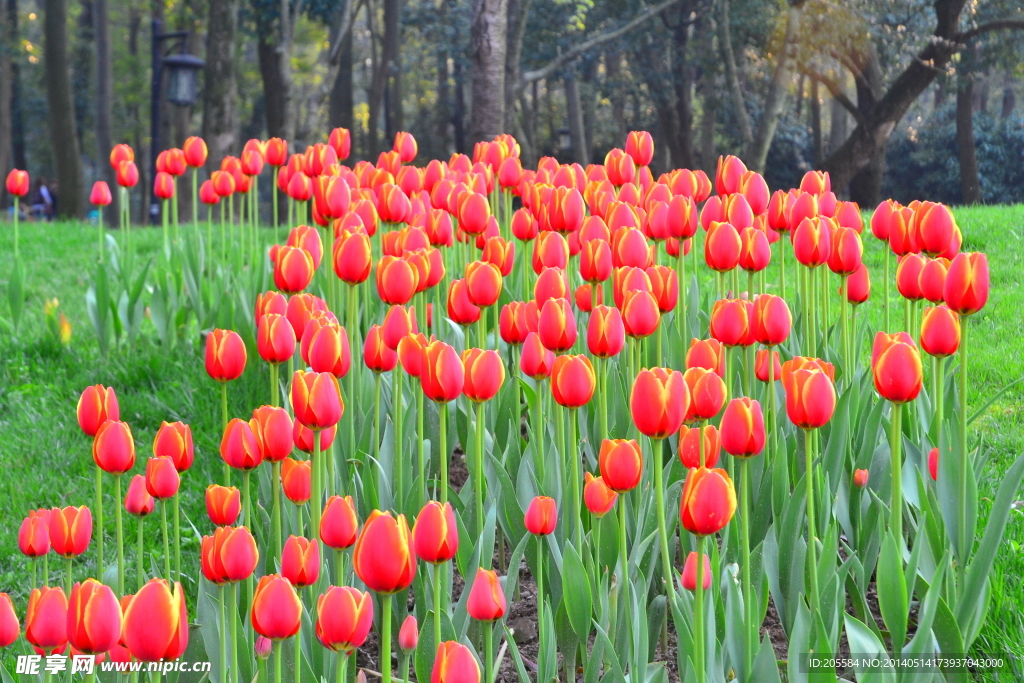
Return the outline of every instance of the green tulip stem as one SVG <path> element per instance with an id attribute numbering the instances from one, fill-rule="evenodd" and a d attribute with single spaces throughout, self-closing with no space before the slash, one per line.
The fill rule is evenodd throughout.
<path id="1" fill-rule="evenodd" d="M 404 492 L 404 472 L 406 468 L 403 450 L 404 418 L 403 368 L 397 364 L 392 373 L 392 408 L 394 415 L 394 462 L 393 466 L 395 491 L 394 498 L 394 510 L 401 512 Z"/>
<path id="2" fill-rule="evenodd" d="M 493 683 L 494 675 L 493 638 L 493 622 L 489 621 L 483 623 L 483 641 L 485 674 L 484 683 Z"/>
<path id="3" fill-rule="evenodd" d="M 180 522 L 180 506 L 179 495 L 173 496 L 173 527 L 174 549 L 174 560 L 175 580 L 180 582 L 181 578 L 181 565 Z"/>
<path id="4" fill-rule="evenodd" d="M 810 567 L 809 573 L 811 589 L 809 606 L 813 625 L 816 619 L 815 615 L 820 604 L 817 569 L 817 537 L 815 520 L 816 510 L 813 485 L 814 473 L 813 466 L 815 455 L 815 430 L 805 430 L 805 458 L 806 468 L 805 475 L 807 498 L 808 544 L 807 548 Z"/>
<path id="5" fill-rule="evenodd" d="M 484 489 L 485 485 L 484 466 L 484 402 L 476 402 L 475 407 L 474 438 L 475 444 L 474 451 L 475 455 L 474 462 L 474 490 L 477 531 L 478 538 L 482 538 L 484 527 Z M 480 554 L 480 567 L 490 566 L 491 552 L 483 549 Z"/>
<path id="6" fill-rule="evenodd" d="M 270 405 L 276 407 L 279 405 L 279 381 L 278 379 L 279 369 L 277 364 L 272 363 L 269 365 L 270 379 Z"/>
<path id="7" fill-rule="evenodd" d="M 582 478 L 578 434 L 578 409 L 569 409 L 569 415 L 570 419 L 569 448 L 568 454 L 570 459 L 572 484 L 572 499 L 571 503 L 576 535 L 576 543 L 581 548 L 584 541 L 584 532 L 581 513 L 582 499 L 581 486 Z"/>
<path id="8" fill-rule="evenodd" d="M 891 455 L 891 513 L 890 527 L 898 545 L 901 549 L 903 544 L 902 527 L 902 433 L 902 403 L 893 403 L 891 417 L 890 449 Z"/>
<path id="9" fill-rule="evenodd" d="M 301 645 L 301 625 L 294 637 L 294 683 L 300 683 L 302 670 L 301 663 L 302 658 Z"/>
<path id="10" fill-rule="evenodd" d="M 380 632 L 381 636 L 380 647 L 380 664 L 382 672 L 382 680 L 388 682 L 392 680 L 391 642 L 392 598 L 390 594 L 380 595 L 381 605 L 381 613 Z"/>
<path id="11" fill-rule="evenodd" d="M 339 660 L 337 665 L 336 682 L 339 683 L 344 683 L 347 679 L 347 672 L 349 657 L 350 656 L 342 652 L 338 652 L 337 656 Z"/>
<path id="12" fill-rule="evenodd" d="M 380 413 L 381 397 L 381 388 L 382 378 L 380 372 L 375 372 L 374 409 L 373 436 L 373 454 L 379 463 L 380 455 L 380 425 L 381 417 Z"/>
<path id="13" fill-rule="evenodd" d="M 744 649 L 745 671 L 748 679 L 751 675 L 754 658 L 754 652 L 758 642 L 759 625 L 754 612 L 751 572 L 750 521 L 750 476 L 749 472 L 750 458 L 742 458 L 739 464 L 741 479 L 741 513 L 740 520 L 742 543 L 743 576 L 742 574 L 745 617 L 748 630 Z M 703 566 L 703 558 L 698 555 L 698 566 Z"/>
<path id="14" fill-rule="evenodd" d="M 345 570 L 344 563 L 344 551 L 341 549 L 335 549 L 334 556 L 335 554 L 336 576 L 336 586 L 344 586 L 344 581 Z"/>
<path id="15" fill-rule="evenodd" d="M 198 224 L 198 166 L 192 169 L 191 179 L 192 177 L 192 221 L 195 228 Z"/>
<path id="16" fill-rule="evenodd" d="M 43 577 L 42 586 L 49 586 L 49 573 L 48 562 L 49 552 L 43 556 Z"/>
<path id="17" fill-rule="evenodd" d="M 439 413 L 439 472 L 438 491 L 436 495 L 442 504 L 448 502 L 448 461 L 449 455 L 447 447 L 448 412 L 447 403 L 438 403 Z"/>
<path id="18" fill-rule="evenodd" d="M 564 475 L 564 467 L 567 459 L 566 450 L 566 442 L 564 418 L 564 410 L 560 405 L 555 408 L 555 417 L 556 437 L 559 459 L 557 462 L 561 464 L 561 468 L 556 469 L 557 473 L 560 469 Z"/>
<path id="19" fill-rule="evenodd" d="M 608 365 L 607 358 L 600 358 L 598 362 L 599 364 L 599 371 L 598 375 L 599 383 L 600 429 L 601 427 L 600 440 L 611 438 L 608 429 L 608 396 L 609 386 Z M 598 448 L 600 447 L 600 443 L 598 443 Z"/>
<path id="20" fill-rule="evenodd" d="M 441 592 L 442 564 L 435 564 L 433 567 L 433 603 L 434 647 L 434 652 L 440 646 L 441 640 L 441 614 L 443 603 Z"/>
<path id="21" fill-rule="evenodd" d="M 969 462 L 967 430 L 968 351 L 968 319 L 964 316 L 961 321 L 961 338 L 959 350 L 960 360 L 960 420 L 959 441 L 960 451 L 958 484 L 959 548 L 963 555 L 959 557 L 958 568 L 962 586 L 966 576 L 967 558 L 970 554 L 967 524 L 967 477 Z M 940 459 L 945 455 L 940 453 Z"/>
<path id="22" fill-rule="evenodd" d="M 676 259 L 676 264 L 679 292 L 679 298 L 676 316 L 677 332 L 680 339 L 680 343 L 685 344 L 687 330 L 688 324 L 686 312 L 687 297 L 686 272 L 683 241 L 680 239 L 679 250 Z"/>
<path id="23" fill-rule="evenodd" d="M 226 431 L 229 420 L 228 413 L 228 405 L 227 382 L 221 382 L 221 401 L 222 423 L 222 433 Z M 230 468 L 225 460 L 223 464 L 224 486 L 230 486 Z"/>
<path id="24" fill-rule="evenodd" d="M 647 438 L 650 452 L 650 465 L 653 471 L 655 500 L 658 520 L 658 532 L 661 550 L 661 559 L 665 592 L 670 601 L 674 602 L 675 593 L 671 557 L 669 550 L 668 536 L 666 519 L 665 496 L 663 477 L 663 460 L 660 453 L 661 441 Z"/>
<path id="25" fill-rule="evenodd" d="M 272 186 L 272 208 L 273 218 L 274 236 L 276 240 L 279 227 L 279 212 L 278 208 L 279 200 L 279 190 L 277 186 L 277 176 L 279 172 L 279 167 L 274 167 Z"/>
<path id="26" fill-rule="evenodd" d="M 884 247 L 885 256 L 884 263 L 884 294 L 883 305 L 885 326 L 884 330 L 887 334 L 891 330 L 890 309 L 890 271 L 891 267 L 890 263 L 892 250 L 888 247 L 890 246 L 887 240 Z"/>
<path id="27" fill-rule="evenodd" d="M 73 584 L 72 578 L 73 576 L 73 558 L 69 556 L 70 557 L 66 557 L 65 582 L 66 586 L 66 595 L 70 596 Z"/>
<path id="28" fill-rule="evenodd" d="M 627 532 L 626 517 L 628 512 L 626 502 L 624 497 L 626 492 L 619 493 L 618 507 L 618 529 L 619 533 L 618 538 L 620 569 L 620 574 L 618 585 L 624 586 L 628 580 L 628 563 L 627 540 Z"/>
<path id="29" fill-rule="evenodd" d="M 121 490 L 121 475 L 115 475 L 115 499 L 118 503 L 115 506 L 115 523 L 118 552 L 118 596 L 124 596 L 124 547 L 123 538 L 122 507 L 121 503 L 122 499 Z"/>
<path id="30" fill-rule="evenodd" d="M 699 536 L 697 543 L 698 560 L 697 562 L 694 604 L 694 654 L 697 683 L 704 683 L 706 679 L 706 668 L 704 662 L 705 649 L 704 636 L 704 613 L 703 607 L 704 595 L 703 580 L 705 536 Z"/>
<path id="31" fill-rule="evenodd" d="M 311 496 L 311 528 L 310 533 L 311 537 L 319 533 L 322 511 L 322 495 L 323 483 L 322 479 L 323 455 L 321 448 L 321 430 L 313 430 L 313 450 L 311 466 L 312 487 Z"/>
<path id="32" fill-rule="evenodd" d="M 271 480 L 273 513 L 272 525 L 275 542 L 274 550 L 277 557 L 279 558 L 283 549 L 282 522 L 282 512 L 281 493 L 282 489 L 281 474 L 281 461 L 272 462 L 272 482 Z"/>
<path id="33" fill-rule="evenodd" d="M 136 551 L 136 556 L 137 590 L 141 589 L 145 582 L 144 563 L 144 516 L 138 518 L 137 530 Z"/>
<path id="34" fill-rule="evenodd" d="M 537 543 L 537 573 L 536 577 L 537 597 L 536 609 L 539 628 L 539 646 L 542 651 L 545 646 L 546 629 L 543 627 L 546 622 L 543 610 L 544 604 L 544 536 L 536 535 Z"/>
<path id="35" fill-rule="evenodd" d="M 95 502 L 96 532 L 97 568 L 96 572 L 101 581 L 105 567 L 104 558 L 104 528 L 103 505 L 103 470 L 97 465 L 95 472 Z M 120 505 L 122 501 L 116 501 L 115 504 Z"/>
<path id="36" fill-rule="evenodd" d="M 656 336 L 656 358 L 660 360 L 663 356 L 663 346 L 664 326 L 660 318 L 655 332 Z"/>
<path id="37" fill-rule="evenodd" d="M 30 573 L 31 581 L 30 586 L 30 590 L 38 587 L 37 582 L 37 570 L 38 558 L 34 557 L 29 560 Z"/>
<path id="38" fill-rule="evenodd" d="M 236 584 L 228 584 L 226 587 L 229 593 L 229 617 L 230 637 L 231 659 L 231 674 L 233 678 L 237 677 L 240 681 L 238 659 L 238 637 L 237 628 L 239 615 L 238 608 L 238 598 L 236 590 Z"/>
<path id="39" fill-rule="evenodd" d="M 98 254 L 98 261 L 102 264 L 103 258 L 104 236 L 103 213 L 102 205 L 97 207 L 98 221 L 98 245 L 99 249 Z"/>
<path id="40" fill-rule="evenodd" d="M 20 240 L 19 215 L 20 211 L 19 200 L 21 199 L 16 195 L 13 197 L 14 201 L 14 252 L 15 260 L 18 261 L 20 254 Z"/>
<path id="41" fill-rule="evenodd" d="M 163 245 L 165 257 L 170 258 L 170 245 L 168 229 L 168 200 L 161 200 L 161 215 L 163 235 Z"/>
<path id="42" fill-rule="evenodd" d="M 851 362 L 849 321 L 849 304 L 848 297 L 849 275 L 842 275 L 842 292 L 840 298 L 841 340 L 843 367 L 843 373 L 847 380 L 847 386 L 852 383 L 854 372 Z"/>
<path id="43" fill-rule="evenodd" d="M 228 639 L 226 636 L 228 626 L 226 604 L 227 600 L 226 591 L 234 587 L 229 584 L 221 584 L 219 591 L 220 596 L 219 605 L 220 631 L 220 659 L 219 666 L 221 683 L 228 683 L 227 672 L 227 643 Z M 140 529 L 141 527 L 141 518 L 140 519 Z"/>
<path id="44" fill-rule="evenodd" d="M 784 300 L 786 297 L 786 280 L 785 257 L 786 251 L 783 240 L 780 240 L 779 245 L 780 276 L 781 295 Z"/>
<path id="45" fill-rule="evenodd" d="M 944 357 L 933 357 L 933 393 L 935 409 L 934 432 L 934 446 L 939 448 L 941 443 L 943 430 L 944 408 Z"/>
<path id="46" fill-rule="evenodd" d="M 416 392 L 417 397 L 417 472 L 420 485 L 421 502 L 425 501 L 427 493 L 426 478 L 425 433 L 424 417 L 425 403 L 425 395 L 422 390 Z"/>
<path id="47" fill-rule="evenodd" d="M 777 451 L 778 447 L 778 435 L 777 400 L 775 383 L 776 379 L 774 371 L 774 350 L 772 346 L 766 347 L 767 351 L 768 386 L 767 385 L 770 418 L 772 439 L 772 444 L 770 454 L 770 458 L 774 459 L 778 455 Z"/>
<path id="48" fill-rule="evenodd" d="M 161 517 L 161 527 L 163 544 L 164 564 L 164 578 L 170 583 L 172 582 L 171 567 L 171 557 L 169 541 L 168 521 L 167 510 L 169 500 L 160 501 Z"/>

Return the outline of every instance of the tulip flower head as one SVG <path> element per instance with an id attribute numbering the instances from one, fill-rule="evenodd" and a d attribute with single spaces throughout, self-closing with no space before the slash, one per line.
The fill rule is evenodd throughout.
<path id="1" fill-rule="evenodd" d="M 925 308 L 922 315 L 920 338 L 921 349 L 932 356 L 940 358 L 950 356 L 956 353 L 959 349 L 961 334 L 961 326 L 958 314 L 945 306 L 937 306 Z"/>
<path id="2" fill-rule="evenodd" d="M 220 446 L 221 457 L 229 467 L 244 470 L 252 470 L 259 466 L 263 460 L 258 441 L 255 436 L 249 422 L 235 417 L 228 424 L 224 432 Z"/>
<path id="3" fill-rule="evenodd" d="M 587 508 L 595 517 L 600 518 L 612 510 L 619 494 L 612 490 L 601 476 L 595 477 L 589 472 L 585 472 L 584 479 L 583 499 Z"/>
<path id="4" fill-rule="evenodd" d="M 177 494 L 180 484 L 180 477 L 172 459 L 168 456 L 158 456 L 148 459 L 146 469 L 146 489 L 153 498 L 161 500 L 171 498 Z"/>
<path id="5" fill-rule="evenodd" d="M 867 486 L 869 475 L 869 471 L 866 469 L 856 469 L 853 475 L 853 484 L 858 488 L 863 488 Z"/>
<path id="6" fill-rule="evenodd" d="M 194 460 L 194 448 L 191 430 L 189 426 L 179 421 L 171 423 L 164 421 L 160 426 L 154 438 L 153 449 L 154 456 L 166 456 L 171 458 L 175 468 L 179 472 L 187 471 L 191 466 Z"/>
<path id="7" fill-rule="evenodd" d="M 919 351 L 910 336 L 903 332 L 890 335 L 880 331 L 876 334 L 872 354 L 872 366 L 875 388 L 882 397 L 894 403 L 906 403 L 915 399 L 923 386 L 923 368 Z"/>
<path id="8" fill-rule="evenodd" d="M 77 405 L 77 416 L 79 425 L 83 432 L 89 436 L 95 436 L 105 421 L 119 419 L 119 407 L 114 389 L 97 384 L 84 388 Z"/>
<path id="9" fill-rule="evenodd" d="M 20 626 L 17 615 L 10 597 L 7 593 L 0 593 L 0 648 L 6 648 L 16 641 L 20 633 Z"/>
<path id="10" fill-rule="evenodd" d="M 736 510 L 737 504 L 734 486 L 727 472 L 722 469 L 695 468 L 690 470 L 687 476 L 682 493 L 680 511 L 680 519 L 683 527 L 697 536 L 706 536 L 718 532 L 728 524 Z"/>
<path id="11" fill-rule="evenodd" d="M 480 669 L 475 656 L 466 646 L 456 641 L 445 641 L 440 644 L 435 658 L 431 676 L 431 683 L 480 683 L 481 677 Z"/>
<path id="12" fill-rule="evenodd" d="M 505 365 L 497 351 L 489 349 L 485 350 L 470 348 L 462 353 L 462 362 L 464 369 L 464 378 L 463 393 L 472 401 L 476 403 L 485 402 L 496 396 L 505 379 Z"/>
<path id="13" fill-rule="evenodd" d="M 411 614 L 406 617 L 399 631 L 398 638 L 399 647 L 404 654 L 408 655 L 415 651 L 418 645 L 419 633 L 418 624 L 415 615 Z"/>
<path id="14" fill-rule="evenodd" d="M 821 427 L 828 423 L 834 412 L 836 404 L 836 395 L 832 375 L 831 365 L 817 359 L 795 357 L 782 365 L 782 381 L 786 396 L 786 407 L 789 418 L 800 429 L 813 429 Z"/>
<path id="15" fill-rule="evenodd" d="M 206 337 L 205 356 L 205 364 L 208 375 L 213 379 L 220 382 L 232 381 L 240 377 L 245 368 L 247 358 L 245 346 L 240 336 L 235 331 L 220 329 L 215 329 Z"/>
<path id="16" fill-rule="evenodd" d="M 766 438 L 764 420 L 760 404 L 755 400 L 745 397 L 731 399 L 723 414 L 719 431 L 720 431 L 722 447 L 726 452 L 735 457 L 746 458 L 758 455 L 764 448 Z"/>
<path id="17" fill-rule="evenodd" d="M 122 620 L 121 607 L 111 588 L 91 578 L 81 583 L 76 583 L 72 589 L 68 607 L 67 634 L 71 646 L 83 654 L 104 654 L 116 645 L 121 634 Z"/>
<path id="18" fill-rule="evenodd" d="M 388 595 L 406 589 L 412 582 L 416 572 L 415 558 L 410 547 L 410 532 L 404 515 L 400 514 L 395 518 L 390 513 L 374 510 L 369 515 L 357 540 L 353 553 L 353 567 L 357 575 L 369 589 L 375 592 Z"/>
<path id="19" fill-rule="evenodd" d="M 721 441 L 718 429 L 713 424 L 707 424 L 702 427 L 694 427 L 683 425 L 679 431 L 678 455 L 683 466 L 689 469 L 700 467 L 713 468 L 717 463 L 720 457 Z M 703 462 L 700 461 L 703 454 Z"/>
<path id="20" fill-rule="evenodd" d="M 320 570 L 320 558 L 319 543 L 317 539 L 308 539 L 292 535 L 286 541 L 282 552 L 281 567 L 281 574 L 291 582 L 293 586 L 298 588 L 315 584 L 319 578 Z"/>
<path id="21" fill-rule="evenodd" d="M 681 582 L 684 589 L 693 592 L 696 590 L 697 582 L 697 574 L 698 552 L 692 551 L 687 556 L 681 576 Z M 706 591 L 710 589 L 712 581 L 712 568 L 707 554 L 701 554 L 700 557 L 703 561 L 702 588 Z"/>
<path id="22" fill-rule="evenodd" d="M 987 256 L 980 252 L 957 254 L 950 264 L 944 287 L 944 299 L 948 308 L 961 315 L 970 315 L 979 311 L 987 304 L 990 282 Z"/>
<path id="23" fill-rule="evenodd" d="M 20 528 L 18 537 L 19 549 L 25 556 L 32 558 L 42 557 L 49 553 L 51 547 L 49 533 L 49 520 L 50 510 L 32 510 L 24 519 Z"/>
<path id="24" fill-rule="evenodd" d="M 418 558 L 432 564 L 441 564 L 452 559 L 458 550 L 458 531 L 453 509 L 449 503 L 442 504 L 436 501 L 429 501 L 424 506 L 416 520 L 412 532 L 413 547 Z"/>
<path id="25" fill-rule="evenodd" d="M 551 373 L 551 389 L 554 400 L 561 406 L 572 409 L 582 407 L 590 401 L 596 389 L 596 376 L 590 360 L 584 354 L 578 355 L 562 355 L 555 358 Z"/>
<path id="26" fill-rule="evenodd" d="M 208 516 L 213 524 L 219 526 L 229 526 L 234 525 L 238 518 L 241 507 L 240 490 L 235 487 L 226 487 L 218 485 L 208 485 L 205 494 L 205 499 Z"/>
<path id="27" fill-rule="evenodd" d="M 337 424 L 344 413 L 344 406 L 341 396 L 338 381 L 331 373 L 306 372 L 299 370 L 294 374 L 291 391 L 291 403 L 296 421 L 315 431 L 329 428 Z"/>
<path id="28" fill-rule="evenodd" d="M 184 593 L 180 583 L 169 584 L 165 579 L 153 578 L 135 594 L 124 613 L 123 624 L 124 643 L 135 660 L 147 662 L 178 659 L 184 652 L 188 643 L 188 619 Z"/>
<path id="29" fill-rule="evenodd" d="M 359 529 L 359 525 L 352 497 L 331 496 L 327 501 L 322 514 L 320 523 L 319 536 L 324 545 L 335 550 L 340 550 L 350 547 L 355 544 Z"/>
<path id="30" fill-rule="evenodd" d="M 63 650 L 67 643 L 68 601 L 62 588 L 45 587 L 32 589 L 29 596 L 25 622 L 25 640 L 46 655 Z"/>
<path id="31" fill-rule="evenodd" d="M 348 586 L 332 586 L 318 598 L 317 607 L 316 633 L 318 639 L 324 647 L 340 653 L 349 654 L 363 645 L 373 624 L 373 605 L 370 595 Z"/>
<path id="32" fill-rule="evenodd" d="M 480 621 L 492 622 L 502 618 L 507 611 L 507 602 L 500 581 L 494 571 L 482 568 L 478 568 L 467 602 L 467 612 L 471 618 Z"/>
<path id="33" fill-rule="evenodd" d="M 143 517 L 147 516 L 153 512 L 155 508 L 155 502 L 153 496 L 149 493 L 145 476 L 140 474 L 133 477 L 130 481 L 124 502 L 125 509 L 128 513 L 139 517 Z"/>
<path id="34" fill-rule="evenodd" d="M 642 476 L 643 466 L 643 458 L 641 448 L 635 439 L 606 439 L 602 441 L 599 456 L 599 465 L 602 479 L 611 490 L 618 492 L 630 491 L 638 485 Z"/>
<path id="35" fill-rule="evenodd" d="M 131 429 L 127 423 L 114 420 L 108 420 L 101 425 L 94 438 L 92 451 L 94 461 L 100 469 L 116 476 L 128 471 L 135 465 L 135 447 Z"/>
<path id="36" fill-rule="evenodd" d="M 311 494 L 311 460 L 302 461 L 291 458 L 285 458 L 281 463 L 281 482 L 286 498 L 296 505 L 302 505 L 309 501 Z"/>
<path id="37" fill-rule="evenodd" d="M 263 576 L 258 583 L 254 594 L 250 617 L 255 632 L 273 641 L 284 640 L 293 636 L 299 631 L 303 608 L 295 589 L 288 579 L 278 574 L 269 574 Z"/>
<path id="38" fill-rule="evenodd" d="M 656 367 L 641 370 L 633 384 L 630 397 L 630 409 L 634 424 L 641 433 L 654 439 L 663 439 L 679 431 L 692 399 L 682 373 L 669 369 Z"/>
<path id="39" fill-rule="evenodd" d="M 67 558 L 71 558 L 82 554 L 87 550 L 92 534 L 92 514 L 88 507 L 84 506 L 79 507 L 69 506 L 62 509 L 56 507 L 51 510 L 48 520 L 49 537 L 52 550 L 58 555 Z"/>
<path id="40" fill-rule="evenodd" d="M 524 517 L 524 525 L 530 533 L 538 536 L 549 535 L 553 532 L 557 523 L 557 509 L 554 499 L 546 496 L 537 496 L 530 503 Z"/>

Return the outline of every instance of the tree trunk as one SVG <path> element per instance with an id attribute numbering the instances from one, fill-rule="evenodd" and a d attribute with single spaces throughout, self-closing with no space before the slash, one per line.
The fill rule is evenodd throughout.
<path id="1" fill-rule="evenodd" d="M 1003 94 L 1000 117 L 1005 120 L 1011 116 L 1015 107 L 1015 92 L 1013 88 L 1013 76 L 1012 71 L 1007 70 L 1004 79 L 1004 85 Z"/>
<path id="2" fill-rule="evenodd" d="M 470 50 L 473 64 L 472 85 L 472 101 L 470 135 L 473 142 L 489 140 L 504 131 L 504 120 L 505 98 L 494 93 L 504 93 L 507 31 L 507 0 L 474 0 Z"/>
<path id="3" fill-rule="evenodd" d="M 579 87 L 574 68 L 569 68 L 563 80 L 571 143 L 571 156 L 573 161 L 584 166 L 589 163 L 586 152 L 587 146 Z"/>
<path id="4" fill-rule="evenodd" d="M 7 173 L 13 166 L 13 148 L 12 113 L 13 95 L 12 46 L 15 45 L 16 36 L 12 29 L 9 14 L 4 7 L 0 7 L 0 173 Z M 0 208 L 6 209 L 10 202 L 8 195 L 4 189 L 0 194 Z"/>
<path id="5" fill-rule="evenodd" d="M 612 121 L 617 141 L 625 140 L 627 133 L 625 121 L 625 103 L 624 90 L 620 81 L 622 72 L 622 63 L 623 53 L 617 48 L 609 48 L 605 53 L 605 67 L 607 88 L 610 92 L 611 110 Z"/>
<path id="6" fill-rule="evenodd" d="M 961 13 L 966 0 L 936 0 L 935 5 L 937 25 L 931 39 L 892 82 L 888 90 L 877 101 L 841 147 L 831 154 L 824 165 L 824 169 L 830 172 L 833 187 L 843 187 L 883 149 L 896 126 L 913 103 L 935 79 L 962 46 L 955 38 Z"/>
<path id="7" fill-rule="evenodd" d="M 402 108 L 401 49 L 401 15 L 402 7 L 401 0 L 384 0 L 384 31 L 382 55 L 383 66 L 385 71 L 385 120 L 386 140 L 382 146 L 385 147 L 404 126 L 404 120 Z"/>
<path id="8" fill-rule="evenodd" d="M 828 150 L 830 152 L 838 148 L 848 135 L 847 124 L 849 116 L 847 111 L 843 105 L 836 99 L 832 97 L 830 105 L 830 122 Z"/>
<path id="9" fill-rule="evenodd" d="M 797 94 L 797 100 L 795 110 L 795 116 L 798 120 L 802 114 L 802 110 L 805 97 L 804 95 L 805 89 L 805 74 L 801 72 L 799 79 L 796 92 Z"/>
<path id="10" fill-rule="evenodd" d="M 115 174 L 107 160 L 113 145 L 111 129 L 111 122 L 113 118 L 113 74 L 108 5 L 108 0 L 93 0 L 95 49 L 96 53 L 96 119 L 95 124 L 96 146 L 96 165 L 101 177 L 111 188 L 115 187 Z M 118 192 L 112 192 L 113 201 L 107 211 L 110 216 L 118 216 Z"/>
<path id="11" fill-rule="evenodd" d="M 783 43 L 773 75 L 754 139 L 746 162 L 750 168 L 759 172 L 763 171 L 770 146 L 783 111 L 786 94 L 791 82 L 791 65 L 795 60 L 799 39 L 799 29 L 802 0 L 790 4 Z"/>
<path id="12" fill-rule="evenodd" d="M 738 70 L 732 45 L 729 10 L 729 0 L 720 0 L 720 14 L 719 18 L 720 44 L 729 89 L 742 143 L 744 149 L 750 148 L 753 142 L 753 135 L 746 109 L 741 85 L 739 81 Z M 746 163 L 750 166 L 749 158 Z"/>
<path id="13" fill-rule="evenodd" d="M 369 35 L 371 67 L 371 75 L 368 92 L 368 115 L 369 113 L 367 149 L 369 161 L 375 162 L 382 149 L 382 144 L 380 138 L 380 120 L 386 86 L 386 70 L 384 65 L 379 36 L 375 28 L 373 0 L 367 0 L 366 24 Z"/>
<path id="14" fill-rule="evenodd" d="M 981 202 L 980 188 L 973 127 L 973 106 L 974 84 L 970 74 L 958 75 L 956 118 L 956 138 L 960 170 L 961 185 L 964 204 L 976 204 Z"/>
<path id="15" fill-rule="evenodd" d="M 816 168 L 823 162 L 823 150 L 822 126 L 821 113 L 821 106 L 818 81 L 812 79 L 810 87 L 810 105 L 809 109 L 810 125 L 812 132 L 814 163 Z"/>
<path id="16" fill-rule="evenodd" d="M 45 13 L 44 28 L 45 43 L 44 52 L 47 100 L 49 110 L 50 136 L 58 182 L 57 194 L 59 199 L 57 206 L 58 215 L 63 218 L 78 218 L 84 216 L 84 181 L 75 114 L 68 53 L 67 12 L 67 0 L 45 0 L 44 9 Z"/>
<path id="17" fill-rule="evenodd" d="M 341 39 L 341 45 L 338 56 L 338 70 L 329 96 L 328 115 L 328 123 L 331 128 L 342 127 L 351 130 L 354 126 L 353 71 L 353 40 L 351 27 Z M 357 0 L 347 0 L 349 4 Z"/>
<path id="18" fill-rule="evenodd" d="M 294 92 L 291 59 L 294 34 L 294 23 L 297 19 L 297 12 L 293 13 L 290 0 L 280 0 L 279 9 L 280 38 L 277 48 L 278 52 L 277 63 L 279 74 L 279 92 L 281 115 L 281 137 L 293 144 L 296 130 L 296 116 L 294 104 Z"/>
<path id="19" fill-rule="evenodd" d="M 716 166 L 715 132 L 719 98 L 719 90 L 716 84 L 714 74 L 706 72 L 700 82 L 703 105 L 703 112 L 700 124 L 700 150 L 699 167 L 705 171 L 709 176 L 713 177 Z"/>
<path id="20" fill-rule="evenodd" d="M 263 87 L 265 122 L 268 137 L 278 137 L 288 139 L 284 131 L 285 108 L 284 95 L 284 88 L 281 82 L 282 70 L 279 64 L 281 53 L 274 39 L 273 33 L 264 22 L 258 22 L 257 29 L 257 58 Z"/>
<path id="21" fill-rule="evenodd" d="M 582 105 L 582 115 L 585 146 L 583 156 L 590 164 L 595 146 L 597 93 L 597 75 L 598 61 L 595 57 L 583 61 L 582 78 L 578 83 Z"/>
<path id="22" fill-rule="evenodd" d="M 508 32 L 505 67 L 505 129 L 510 130 L 514 127 L 513 120 L 516 116 L 520 99 L 518 87 L 521 75 L 520 65 L 523 43 L 527 21 L 532 0 L 508 0 L 507 12 L 508 16 Z"/>
<path id="23" fill-rule="evenodd" d="M 448 56 L 447 51 L 438 46 L 436 71 L 437 79 L 437 96 L 434 127 L 437 147 L 440 153 L 438 158 L 445 158 L 449 152 L 449 127 L 451 122 Z"/>
<path id="24" fill-rule="evenodd" d="M 672 148 L 675 152 L 670 161 L 673 166 L 691 168 L 694 162 L 693 135 L 693 89 L 695 73 L 688 54 L 689 41 L 692 35 L 693 27 L 689 18 L 696 9 L 696 2 L 685 2 L 680 5 L 676 25 L 673 31 L 673 58 L 672 62 L 673 82 L 676 95 L 676 143 Z"/>
<path id="25" fill-rule="evenodd" d="M 209 7 L 204 92 L 203 136 L 209 147 L 208 168 L 217 169 L 223 157 L 238 151 L 235 103 L 236 98 L 235 55 L 235 43 L 238 19 L 238 0 L 210 0 Z"/>
<path id="26" fill-rule="evenodd" d="M 454 94 L 454 105 L 452 113 L 452 120 L 455 149 L 456 153 L 466 153 L 468 149 L 466 137 L 465 122 L 465 78 L 462 60 L 456 55 L 454 62 L 454 71 L 453 75 L 455 87 Z"/>

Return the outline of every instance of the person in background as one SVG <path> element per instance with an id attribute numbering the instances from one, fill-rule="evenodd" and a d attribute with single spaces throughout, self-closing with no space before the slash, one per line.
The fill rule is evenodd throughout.
<path id="1" fill-rule="evenodd" d="M 50 191 L 45 177 L 41 176 L 36 179 L 35 186 L 31 195 L 32 217 L 37 220 L 52 220 L 55 206 L 53 196 Z"/>

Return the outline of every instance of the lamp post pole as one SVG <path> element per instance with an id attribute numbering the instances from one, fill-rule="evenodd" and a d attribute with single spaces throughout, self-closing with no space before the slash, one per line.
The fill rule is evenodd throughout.
<path id="1" fill-rule="evenodd" d="M 151 57 L 152 63 L 151 101 L 151 149 L 149 163 L 150 174 L 146 191 L 149 222 L 155 223 L 159 216 L 159 205 L 153 195 L 153 180 L 156 174 L 156 159 L 162 149 L 160 131 L 161 119 L 162 85 L 165 58 L 163 54 L 162 45 L 165 40 L 181 40 L 181 53 L 186 54 L 186 40 L 190 35 L 190 31 L 180 31 L 162 32 L 163 24 L 159 19 L 152 19 Z"/>

